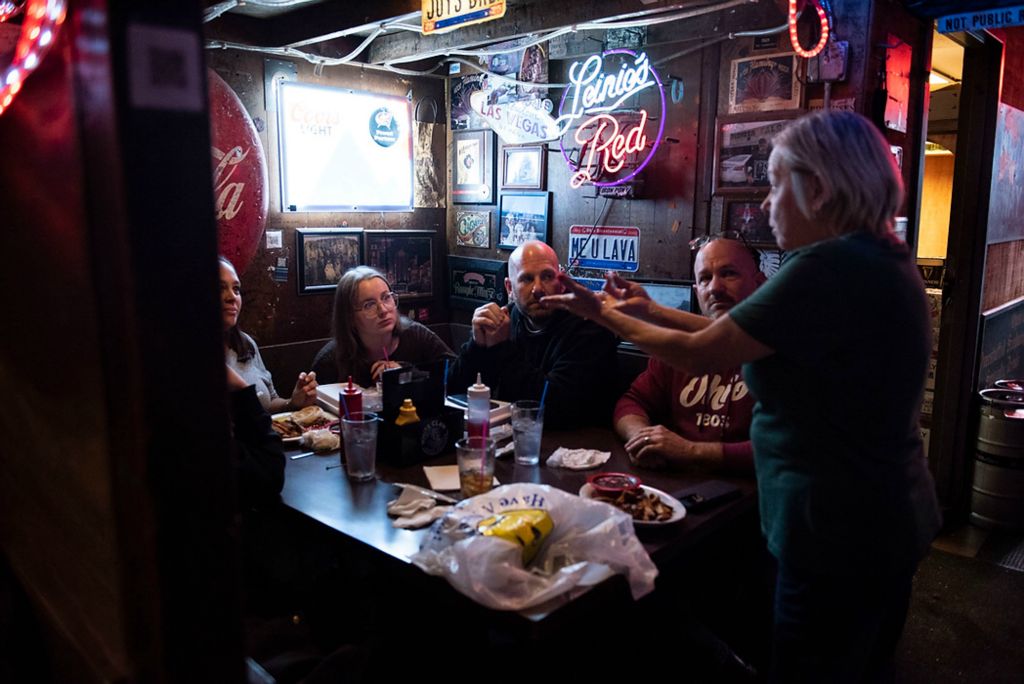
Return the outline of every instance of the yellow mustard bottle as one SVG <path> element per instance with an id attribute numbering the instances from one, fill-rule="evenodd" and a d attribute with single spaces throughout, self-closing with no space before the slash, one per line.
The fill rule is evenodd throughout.
<path id="1" fill-rule="evenodd" d="M 420 421 L 417 411 L 410 398 L 405 398 L 399 410 L 399 414 L 395 421 L 395 426 L 401 426 L 418 422 Z"/>

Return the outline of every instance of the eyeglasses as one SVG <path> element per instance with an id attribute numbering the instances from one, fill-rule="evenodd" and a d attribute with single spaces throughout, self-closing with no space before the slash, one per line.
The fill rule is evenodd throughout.
<path id="1" fill-rule="evenodd" d="M 377 316 L 383 310 L 392 310 L 397 308 L 398 304 L 398 296 L 393 292 L 388 292 L 381 295 L 379 300 L 368 299 L 360 305 L 359 308 L 362 314 L 369 317 Z"/>

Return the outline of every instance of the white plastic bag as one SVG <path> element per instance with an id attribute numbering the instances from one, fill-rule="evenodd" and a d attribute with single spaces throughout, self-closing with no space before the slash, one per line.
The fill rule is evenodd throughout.
<path id="1" fill-rule="evenodd" d="M 434 523 L 419 552 L 411 557 L 412 562 L 429 574 L 443 576 L 460 592 L 491 608 L 509 610 L 521 610 L 538 605 L 576 588 L 594 584 L 615 573 L 625 573 L 635 600 L 652 591 L 658 571 L 635 535 L 631 517 L 607 504 L 578 497 L 545 485 L 512 483 L 462 502 Z M 476 534 L 476 527 L 481 520 L 504 511 L 543 508 L 551 517 L 555 526 L 538 554 L 526 569 L 522 563 L 522 548 L 500 538 Z"/>

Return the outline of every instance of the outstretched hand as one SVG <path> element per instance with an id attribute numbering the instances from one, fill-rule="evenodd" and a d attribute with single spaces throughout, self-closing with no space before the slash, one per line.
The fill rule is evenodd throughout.
<path id="1" fill-rule="evenodd" d="M 614 272 L 608 272 L 605 276 L 606 281 L 603 290 L 614 301 L 612 305 L 616 310 L 634 317 L 649 319 L 653 300 L 644 288 L 638 284 L 623 278 Z"/>
<path id="2" fill-rule="evenodd" d="M 586 319 L 600 322 L 607 295 L 603 292 L 598 293 L 592 291 L 580 284 L 564 273 L 558 273 L 558 279 L 564 290 L 562 294 L 548 295 L 539 300 L 541 305 L 546 308 L 564 310 Z"/>

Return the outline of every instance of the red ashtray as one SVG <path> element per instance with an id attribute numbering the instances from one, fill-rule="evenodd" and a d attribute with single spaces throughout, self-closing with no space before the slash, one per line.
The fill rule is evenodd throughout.
<path id="1" fill-rule="evenodd" d="M 595 473 L 589 477 L 587 481 L 597 494 L 610 497 L 615 497 L 624 492 L 638 489 L 641 485 L 641 480 L 634 475 L 625 473 L 609 472 Z"/>

